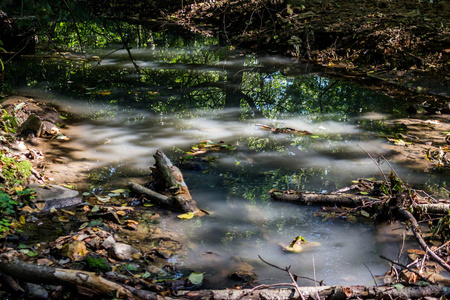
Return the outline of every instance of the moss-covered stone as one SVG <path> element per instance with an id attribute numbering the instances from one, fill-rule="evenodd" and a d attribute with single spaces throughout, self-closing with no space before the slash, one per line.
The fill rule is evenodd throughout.
<path id="1" fill-rule="evenodd" d="M 108 260 L 104 257 L 99 257 L 87 256 L 85 260 L 88 270 L 95 272 L 107 272 L 111 270 L 112 269 L 110 265 L 108 264 Z"/>

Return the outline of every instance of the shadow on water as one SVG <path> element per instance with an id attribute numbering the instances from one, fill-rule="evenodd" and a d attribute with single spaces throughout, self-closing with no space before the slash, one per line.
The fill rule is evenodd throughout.
<path id="1" fill-rule="evenodd" d="M 370 284 L 372 278 L 368 268 L 375 274 L 383 274 L 389 265 L 378 257 L 382 254 L 396 257 L 397 253 L 386 243 L 376 241 L 377 231 L 370 225 L 348 223 L 341 219 L 325 221 L 313 214 L 316 208 L 269 202 L 268 191 L 274 188 L 321 192 L 332 191 L 350 184 L 357 177 L 373 177 L 378 171 L 371 161 L 357 146 L 376 155 L 384 154 L 377 133 L 383 119 L 399 115 L 402 110 L 393 99 L 345 82 L 329 79 L 290 59 L 270 56 L 258 56 L 244 51 L 218 47 L 216 41 L 196 41 L 175 46 L 155 43 L 154 48 L 132 51 L 136 62 L 141 68 L 141 74 L 136 74 L 125 53 L 118 50 L 100 62 L 90 60 L 26 59 L 12 66 L 9 71 L 20 74 L 12 82 L 22 86 L 22 93 L 49 99 L 68 112 L 72 120 L 66 132 L 71 138 L 72 160 L 92 163 L 80 171 L 88 174 L 92 191 L 102 192 L 105 185 L 116 186 L 123 185 L 129 177 L 142 177 L 154 162 L 152 156 L 156 149 L 163 149 L 173 159 L 183 156 L 191 147 L 203 140 L 223 141 L 236 146 L 234 151 L 211 154 L 215 159 L 212 166 L 201 171 L 185 171 L 185 178 L 199 206 L 214 213 L 209 217 L 187 221 L 165 219 L 165 226 L 176 229 L 178 235 L 189 236 L 192 250 L 184 264 L 193 270 L 207 273 L 211 285 L 231 285 L 223 281 L 233 257 L 239 256 L 253 265 L 262 281 L 282 280 L 278 271 L 258 261 L 258 255 L 281 267 L 292 265 L 292 271 L 302 276 L 316 277 L 328 284 Z M 297 235 L 302 235 L 306 240 L 319 242 L 321 246 L 309 253 L 285 254 L 279 244 L 287 244 Z M 261 129 L 257 124 L 294 128 L 311 132 L 315 136 L 300 136 L 293 134 L 275 134 Z M 104 50 L 91 53 L 102 57 L 111 52 Z"/>

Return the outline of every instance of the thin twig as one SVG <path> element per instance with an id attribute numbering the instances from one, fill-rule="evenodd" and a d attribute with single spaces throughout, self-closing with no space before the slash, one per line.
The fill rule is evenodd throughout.
<path id="1" fill-rule="evenodd" d="M 364 263 L 363 264 L 368 270 L 374 282 L 375 286 L 379 286 L 378 285 L 374 276 L 369 267 Z"/>
<path id="2" fill-rule="evenodd" d="M 385 180 L 387 186 L 388 181 L 389 182 L 387 177 L 383 170 L 382 169 L 379 163 L 374 159 L 370 153 L 369 153 L 359 145 L 357 145 L 360 149 L 368 155 L 375 164 L 383 176 Z M 389 188 L 390 196 L 392 193 L 392 191 L 390 186 L 388 186 Z"/>
<path id="3" fill-rule="evenodd" d="M 298 275 L 294 273 L 293 275 L 297 278 L 302 279 L 313 281 L 314 282 L 318 282 L 321 286 L 323 283 L 322 281 L 319 281 L 319 282 L 312 278 L 301 276 Z M 258 256 L 260 259 L 262 261 L 268 265 L 273 267 L 282 271 L 286 271 L 287 270 L 282 268 L 265 261 L 259 254 Z"/>

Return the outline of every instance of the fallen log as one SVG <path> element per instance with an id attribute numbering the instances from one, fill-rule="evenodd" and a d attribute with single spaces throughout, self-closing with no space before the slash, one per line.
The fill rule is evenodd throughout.
<path id="1" fill-rule="evenodd" d="M 394 287 L 382 286 L 353 286 L 349 287 L 335 286 L 299 287 L 299 291 L 304 299 L 364 299 L 415 299 L 427 297 L 439 297 L 450 294 L 450 288 L 435 285 L 423 286 L 425 287 L 413 286 L 409 286 L 398 289 Z M 300 297 L 294 288 L 272 288 L 268 285 L 263 285 L 264 289 L 223 290 L 178 291 L 175 291 L 175 295 L 184 299 L 225 299 L 229 300 L 240 299 L 252 300 L 267 299 L 296 299 Z M 285 287 L 291 284 L 284 284 Z"/>
<path id="2" fill-rule="evenodd" d="M 0 272 L 22 281 L 39 284 L 64 285 L 87 289 L 92 293 L 100 295 L 108 295 L 116 298 L 135 299 L 145 299 L 154 300 L 165 299 L 154 292 L 142 290 L 136 290 L 135 288 L 108 280 L 100 276 L 93 272 L 89 272 L 76 270 L 56 268 L 28 263 L 22 261 L 10 253 L 5 253 L 0 256 Z"/>
<path id="3" fill-rule="evenodd" d="M 129 182 L 128 185 L 131 191 L 136 192 L 134 193 L 145 195 L 150 200 L 158 204 L 183 212 L 196 212 L 200 211 L 195 201 L 191 199 L 187 199 L 182 195 L 176 195 L 169 197 L 156 192 L 141 185 L 133 182 Z"/>
<path id="4" fill-rule="evenodd" d="M 432 203 L 428 204 L 419 204 L 416 206 L 414 207 L 420 209 L 421 212 L 433 214 L 448 214 L 450 211 L 450 204 L 448 203 Z"/>
<path id="5" fill-rule="evenodd" d="M 320 205 L 334 206 L 361 206 L 366 204 L 369 202 L 375 203 L 384 201 L 377 198 L 363 195 L 343 194 L 345 193 L 339 194 L 338 193 L 332 194 L 324 194 L 303 192 L 293 191 L 282 191 L 272 190 L 268 193 L 271 195 L 272 199 L 276 201 L 287 202 L 305 205 L 315 205 L 322 206 Z"/>

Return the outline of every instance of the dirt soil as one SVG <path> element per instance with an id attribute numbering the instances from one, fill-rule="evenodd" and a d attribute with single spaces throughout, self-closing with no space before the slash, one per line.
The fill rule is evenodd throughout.
<path id="1" fill-rule="evenodd" d="M 450 2 L 445 0 L 430 1 L 420 0 L 402 0 L 398 1 L 386 0 L 321 0 L 304 1 L 300 0 L 274 1 L 263 0 L 249 1 L 221 1 L 194 3 L 167 17 L 194 31 L 212 35 L 218 32 L 223 40 L 236 45 L 280 53 L 297 57 L 302 60 L 327 67 L 329 72 L 357 74 L 361 76 L 375 78 L 381 81 L 410 89 L 420 93 L 427 93 L 434 95 L 426 101 L 447 102 L 450 95 Z"/>

